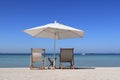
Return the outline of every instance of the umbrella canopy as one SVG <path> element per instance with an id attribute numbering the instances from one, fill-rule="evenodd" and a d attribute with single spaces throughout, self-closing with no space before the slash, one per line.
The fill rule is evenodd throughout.
<path id="1" fill-rule="evenodd" d="M 32 28 L 24 30 L 24 32 L 34 37 L 43 38 L 50 38 L 54 39 L 54 57 L 55 59 L 56 47 L 56 39 L 61 40 L 59 39 L 72 38 L 80 38 L 84 36 L 84 31 L 78 29 L 72 28 L 72 27 L 61 24 L 55 21 L 54 23 L 50 23 L 45 25 Z"/>
<path id="2" fill-rule="evenodd" d="M 39 26 L 37 27 L 24 30 L 24 32 L 25 32 L 34 37 L 45 38 L 61 39 L 70 38 L 74 38 L 83 37 L 84 32 L 81 30 L 76 29 L 62 24 L 56 22 L 56 21 L 53 23 L 48 24 L 41 26 Z"/>

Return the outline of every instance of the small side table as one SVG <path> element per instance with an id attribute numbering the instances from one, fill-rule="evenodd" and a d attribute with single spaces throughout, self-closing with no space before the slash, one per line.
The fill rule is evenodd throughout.
<path id="1" fill-rule="evenodd" d="M 55 69 L 56 67 L 54 65 L 54 61 L 52 60 L 48 57 L 48 59 L 50 63 L 49 67 L 47 68 L 51 69 Z M 55 58 L 55 62 L 56 60 L 58 58 Z"/>

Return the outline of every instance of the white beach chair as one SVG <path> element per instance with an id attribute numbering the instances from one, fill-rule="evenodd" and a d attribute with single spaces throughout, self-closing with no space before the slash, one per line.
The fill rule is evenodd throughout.
<path id="1" fill-rule="evenodd" d="M 45 49 L 39 48 L 31 48 L 31 52 L 30 61 L 30 69 L 36 68 L 45 69 L 46 63 L 46 57 L 45 52 L 46 54 Z M 35 67 L 34 64 L 36 62 L 42 62 L 42 66 L 38 67 Z M 42 59 L 42 53 L 44 53 L 44 59 Z"/>

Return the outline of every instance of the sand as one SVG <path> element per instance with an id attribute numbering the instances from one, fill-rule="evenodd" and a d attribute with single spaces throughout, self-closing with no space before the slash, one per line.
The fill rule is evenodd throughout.
<path id="1" fill-rule="evenodd" d="M 120 67 L 100 67 L 102 68 L 88 69 L 76 69 L 72 70 L 70 69 L 66 69 L 60 70 L 62 69 L 48 70 L 31 70 L 28 68 L 0 68 L 0 80 L 120 80 Z"/>

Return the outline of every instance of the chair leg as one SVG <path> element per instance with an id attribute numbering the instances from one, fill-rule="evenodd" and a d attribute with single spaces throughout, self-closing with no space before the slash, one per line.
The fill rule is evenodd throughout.
<path id="1" fill-rule="evenodd" d="M 32 56 L 30 56 L 30 68 L 32 71 L 33 65 Z"/>
<path id="2" fill-rule="evenodd" d="M 71 66 L 69 67 L 72 69 L 74 69 L 74 65 L 72 61 L 70 63 Z"/>
<path id="3" fill-rule="evenodd" d="M 73 65 L 69 68 L 74 69 L 75 69 L 74 65 Z"/>
<path id="4" fill-rule="evenodd" d="M 45 69 L 45 61 L 43 60 L 42 70 L 43 69 Z"/>
<path id="5" fill-rule="evenodd" d="M 72 66 L 72 61 L 70 61 L 70 66 Z"/>
<path id="6" fill-rule="evenodd" d="M 31 71 L 33 67 L 33 62 L 31 62 L 30 67 Z"/>
<path id="7" fill-rule="evenodd" d="M 61 63 L 60 62 L 59 68 L 62 69 L 63 69 L 63 67 Z"/>

